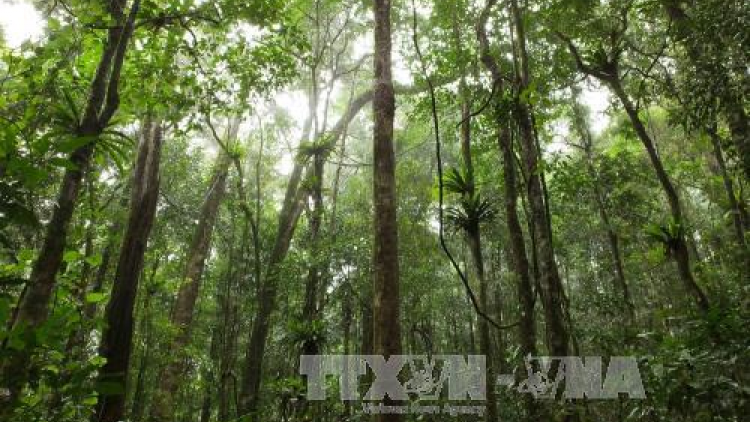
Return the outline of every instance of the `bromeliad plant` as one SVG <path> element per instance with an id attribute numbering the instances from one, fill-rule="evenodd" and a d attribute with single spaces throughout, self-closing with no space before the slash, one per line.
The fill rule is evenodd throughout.
<path id="1" fill-rule="evenodd" d="M 476 191 L 473 176 L 462 170 L 455 168 L 451 168 L 447 173 L 444 182 L 444 187 L 447 192 L 460 195 L 457 203 L 447 208 L 447 215 L 448 219 L 456 229 L 460 229 L 470 236 L 478 233 L 479 228 L 482 223 L 489 221 L 494 217 L 495 212 L 490 201 L 482 197 L 480 193 Z"/>

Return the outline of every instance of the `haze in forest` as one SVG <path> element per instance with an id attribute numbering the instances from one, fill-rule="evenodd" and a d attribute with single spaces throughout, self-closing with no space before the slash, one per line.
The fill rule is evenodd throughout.
<path id="1" fill-rule="evenodd" d="M 0 421 L 98 422 L 413 421 L 741 421 L 748 404 L 748 315 L 750 135 L 747 98 L 750 7 L 737 0 L 183 0 L 0 0 L 0 321 Z"/>

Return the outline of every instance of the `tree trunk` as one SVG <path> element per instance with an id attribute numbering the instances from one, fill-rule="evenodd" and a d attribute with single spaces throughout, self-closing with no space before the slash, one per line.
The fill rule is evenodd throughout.
<path id="1" fill-rule="evenodd" d="M 723 105 L 731 134 L 731 138 L 736 148 L 745 177 L 750 180 L 750 128 L 748 124 L 748 119 L 747 114 L 743 105 L 743 99 L 730 98 L 725 100 Z"/>
<path id="2" fill-rule="evenodd" d="M 322 273 L 322 268 L 325 264 L 320 262 L 319 249 L 323 216 L 323 198 L 322 193 L 324 162 L 322 154 L 318 153 L 313 158 L 311 194 L 313 205 L 309 218 L 310 242 L 310 255 L 312 261 L 309 265 L 305 291 L 305 301 L 303 309 L 302 320 L 305 324 L 314 324 L 318 319 L 321 311 L 318 300 Z M 312 355 L 318 355 L 319 345 L 316 340 L 309 338 L 304 341 L 301 354 Z"/>
<path id="3" fill-rule="evenodd" d="M 535 306 L 535 295 L 530 270 L 523 231 L 518 214 L 518 201 L 516 160 L 513 148 L 512 133 L 506 122 L 506 117 L 499 104 L 494 107 L 496 121 L 498 125 L 498 145 L 502 155 L 504 186 L 505 190 L 504 201 L 504 212 L 509 235 L 510 265 L 516 280 L 517 292 L 520 303 L 519 330 L 519 336 L 521 344 L 521 351 L 524 357 L 536 355 L 536 334 L 534 310 Z M 486 24 L 492 7 L 496 4 L 496 0 L 488 0 L 481 14 L 476 27 L 477 37 L 479 41 L 481 60 L 491 74 L 496 91 L 503 92 L 503 80 L 497 62 L 490 52 L 489 41 L 486 32 Z M 540 407 L 529 398 L 525 398 L 525 405 L 527 412 L 527 420 L 532 421 L 536 420 Z"/>
<path id="4" fill-rule="evenodd" d="M 98 422 L 117 422 L 124 418 L 126 384 L 132 345 L 133 325 L 133 312 L 144 255 L 153 223 L 157 205 L 160 179 L 159 170 L 162 141 L 162 129 L 159 123 L 151 123 L 148 119 L 144 126 L 133 178 L 128 221 L 121 248 L 111 296 L 107 306 L 105 318 L 107 322 L 102 337 L 99 354 L 107 360 L 100 371 L 98 381 L 101 387 L 107 386 L 107 391 L 100 393 L 95 415 L 92 420 Z"/>
<path id="5" fill-rule="evenodd" d="M 618 76 L 606 81 L 612 90 L 621 102 L 638 137 L 646 149 L 649 158 L 664 192 L 668 202 L 672 219 L 677 228 L 677 232 L 670 241 L 668 246 L 676 262 L 680 279 L 688 291 L 694 298 L 700 310 L 704 312 L 708 311 L 710 305 L 706 295 L 693 277 L 687 243 L 685 237 L 685 226 L 680 202 L 677 191 L 667 173 L 657 152 L 656 147 L 639 116 L 637 111 L 621 84 Z"/>
<path id="6" fill-rule="evenodd" d="M 140 5 L 140 0 L 136 0 L 131 7 L 128 17 L 124 17 L 125 0 L 114 0 L 110 5 L 110 14 L 120 25 L 109 29 L 107 41 L 105 45 L 93 80 L 90 85 L 88 102 L 79 126 L 71 129 L 71 136 L 91 139 L 88 143 L 75 150 L 70 156 L 71 168 L 66 169 L 51 218 L 46 228 L 43 244 L 34 263 L 26 291 L 15 314 L 14 328 L 34 330 L 43 324 L 48 318 L 50 302 L 56 282 L 56 275 L 61 265 L 69 226 L 77 203 L 82 181 L 82 176 L 89 166 L 93 154 L 95 141 L 100 136 L 119 106 L 119 78 L 128 42 L 133 30 L 135 18 Z M 18 353 L 13 353 L 6 361 L 2 371 L 4 386 L 8 388 L 10 401 L 14 403 L 27 379 L 31 354 L 29 349 Z M 8 409 L 12 406 L 2 406 Z"/>
<path id="7" fill-rule="evenodd" d="M 217 288 L 217 298 L 220 309 L 216 319 L 219 329 L 215 331 L 212 339 L 211 356 L 218 367 L 217 388 L 218 410 L 218 422 L 230 421 L 230 406 L 233 392 L 230 382 L 234 379 L 233 372 L 236 362 L 236 357 L 238 334 L 238 325 L 239 308 L 238 299 L 243 297 L 242 290 L 239 286 L 241 278 L 248 272 L 249 267 L 245 254 L 248 248 L 250 231 L 246 229 L 249 222 L 246 222 L 245 226 L 241 233 L 240 247 L 235 247 L 235 230 L 231 231 L 228 239 L 230 247 L 227 268 L 221 284 Z M 230 215 L 232 219 L 236 219 L 232 202 L 229 202 Z M 235 258 L 239 254 L 240 262 Z"/>
<path id="8" fill-rule="evenodd" d="M 461 125 L 460 129 L 461 145 L 461 151 L 465 176 L 467 184 L 467 190 L 462 194 L 471 199 L 474 198 L 476 193 L 471 148 L 471 120 L 469 99 L 465 79 L 465 70 L 462 65 L 462 75 L 459 86 L 461 101 Z M 488 321 L 480 316 L 478 320 L 480 341 L 480 352 L 487 358 L 487 376 L 488 382 L 486 388 L 487 405 L 486 420 L 490 422 L 497 422 L 497 404 L 495 394 L 495 385 L 493 381 L 495 379 L 494 354 L 492 344 L 492 338 Z M 484 313 L 489 314 L 489 289 L 485 274 L 480 227 L 480 221 L 476 220 L 471 222 L 471 226 L 466 233 L 479 287 L 479 305 Z M 456 31 L 457 45 L 460 49 L 460 34 Z M 455 20 L 453 25 L 457 26 Z"/>
<path id="9" fill-rule="evenodd" d="M 528 104 L 519 98 L 516 102 L 516 118 L 520 134 L 521 152 L 527 178 L 527 192 L 531 217 L 539 262 L 539 278 L 546 325 L 546 337 L 550 354 L 557 356 L 566 356 L 569 349 L 569 333 L 565 323 L 564 292 L 553 250 L 553 242 L 543 182 L 543 170 L 539 168 L 541 153 L 537 146 L 532 113 Z M 516 55 L 518 60 L 520 81 L 517 92 L 523 92 L 529 88 L 530 77 L 523 17 L 516 1 L 512 0 L 511 4 L 515 32 L 518 45 Z"/>
<path id="10" fill-rule="evenodd" d="M 615 231 L 607 209 L 604 193 L 601 188 L 598 175 L 594 165 L 593 139 L 586 119 L 585 112 L 577 101 L 578 91 L 577 86 L 574 91 L 573 117 L 575 128 L 582 140 L 585 156 L 587 171 L 593 183 L 594 198 L 601 219 L 605 229 L 615 272 L 615 288 L 620 291 L 628 320 L 627 326 L 630 327 L 635 321 L 635 310 L 629 290 L 619 244 L 619 237 Z"/>
<path id="11" fill-rule="evenodd" d="M 721 145 L 721 140 L 714 129 L 710 129 L 708 132 L 712 143 L 714 156 L 718 165 L 720 175 L 722 179 L 726 194 L 728 203 L 732 217 L 737 243 L 746 259 L 748 251 L 745 239 L 745 233 L 748 223 L 738 200 L 735 195 L 734 184 L 732 179 L 727 169 Z"/>
<path id="12" fill-rule="evenodd" d="M 159 377 L 159 385 L 154 404 L 151 408 L 151 419 L 155 421 L 171 422 L 174 416 L 174 398 L 179 387 L 180 378 L 186 373 L 184 350 L 190 340 L 192 328 L 194 310 L 200 290 L 205 263 L 210 249 L 212 234 L 220 206 L 224 197 L 230 159 L 223 152 L 218 158 L 205 200 L 202 205 L 199 220 L 192 237 L 191 244 L 186 257 L 186 264 L 183 282 L 180 287 L 171 317 L 171 325 L 176 328 L 177 333 L 170 346 L 167 354 L 169 361 Z"/>
<path id="13" fill-rule="evenodd" d="M 373 195 L 374 217 L 373 292 L 373 337 L 374 353 L 387 358 L 401 353 L 401 338 L 399 314 L 399 279 L 397 205 L 393 129 L 395 109 L 395 98 L 391 70 L 391 0 L 374 0 L 374 87 L 373 110 L 374 121 L 373 136 Z M 399 414 L 384 414 L 374 417 L 377 422 L 397 422 L 403 419 Z M 385 403 L 394 403 L 392 399 L 386 398 Z"/>
<path id="14" fill-rule="evenodd" d="M 308 158 L 300 151 L 295 159 L 295 164 L 287 186 L 284 202 L 280 213 L 278 230 L 272 251 L 269 257 L 265 279 L 259 285 L 258 298 L 259 308 L 251 330 L 243 368 L 239 405 L 241 415 L 248 415 L 255 412 L 258 404 L 263 363 L 263 357 L 270 328 L 270 318 L 275 307 L 277 267 L 284 261 L 299 217 L 303 208 L 305 194 L 300 186 Z M 368 90 L 352 100 L 346 111 L 335 125 L 326 134 L 326 139 L 333 143 L 337 142 L 352 121 L 363 107 L 375 98 L 374 90 Z M 306 122 L 302 139 L 306 141 L 312 124 Z"/>
<path id="15" fill-rule="evenodd" d="M 131 403 L 129 418 L 136 422 L 142 421 L 146 405 L 146 383 L 148 376 L 147 371 L 151 361 L 153 349 L 153 323 L 150 310 L 151 308 L 151 302 L 155 292 L 152 288 L 154 279 L 160 263 L 160 259 L 155 260 L 151 269 L 150 280 L 146 287 L 147 291 L 142 310 L 142 315 L 140 315 L 140 334 L 143 338 L 143 350 L 139 365 L 136 381 Z"/>
<path id="16" fill-rule="evenodd" d="M 287 195 L 279 217 L 279 224 L 274 247 L 269 257 L 267 273 L 264 280 L 260 283 L 257 302 L 258 306 L 257 315 L 253 322 L 245 358 L 244 370 L 242 376 L 242 383 L 239 401 L 240 415 L 245 417 L 257 411 L 262 373 L 263 359 L 267 340 L 270 330 L 271 316 L 275 306 L 279 266 L 285 259 L 300 215 L 302 211 L 305 195 L 302 189 L 298 189 L 302 176 L 303 165 L 298 157 L 297 164 L 287 187 Z"/>
<path id="17" fill-rule="evenodd" d="M 285 197 L 279 216 L 279 222 L 273 248 L 269 257 L 265 278 L 258 281 L 257 301 L 258 305 L 257 314 L 251 329 L 243 369 L 239 402 L 239 410 L 240 416 L 249 416 L 257 410 L 262 376 L 263 360 L 268 336 L 270 332 L 271 317 L 275 306 L 277 291 L 277 281 L 279 266 L 286 257 L 300 216 L 303 210 L 307 194 L 306 190 L 301 187 L 308 159 L 304 152 L 298 151 L 295 160 L 295 164 L 286 188 Z M 312 126 L 313 112 L 311 110 L 304 124 L 300 143 L 308 140 Z M 308 109 L 313 110 L 316 102 L 311 99 Z"/>
<path id="18" fill-rule="evenodd" d="M 740 91 L 728 95 L 724 95 L 719 98 L 721 105 L 721 111 L 724 115 L 729 127 L 732 141 L 739 157 L 740 164 L 746 178 L 750 179 L 750 129 L 744 103 L 744 93 Z M 674 23 L 678 41 L 685 46 L 688 56 L 695 66 L 699 66 L 703 63 L 709 63 L 713 61 L 713 57 L 707 57 L 705 53 L 707 50 L 698 44 L 691 36 L 694 29 L 690 17 L 679 0 L 660 0 L 670 20 Z M 728 80 L 732 79 L 726 73 L 726 69 L 715 67 L 711 71 L 725 70 L 724 74 L 717 76 L 721 80 Z"/>
<path id="19" fill-rule="evenodd" d="M 342 298 L 342 321 L 341 319 L 343 336 L 342 344 L 343 348 L 343 355 L 348 355 L 352 354 L 350 345 L 351 341 L 351 328 L 353 320 L 352 297 L 351 288 L 349 284 L 351 282 L 347 277 L 344 282 L 345 283 L 342 287 L 343 291 Z M 351 405 L 350 401 L 345 401 L 342 419 L 347 420 L 351 415 Z M 344 379 L 348 379 L 348 366 L 344 366 Z"/>
<path id="20" fill-rule="evenodd" d="M 479 317 L 478 322 L 480 349 L 480 353 L 486 357 L 487 371 L 486 397 L 487 401 L 486 409 L 485 420 L 489 422 L 494 422 L 498 421 L 498 411 L 495 393 L 495 372 L 494 351 L 492 345 L 489 322 L 485 318 Z M 479 286 L 479 303 L 484 313 L 488 312 L 489 306 L 489 290 L 488 283 L 485 276 L 484 263 L 482 255 L 480 234 L 478 224 L 468 235 L 468 239 L 471 253 Z"/>
<path id="21" fill-rule="evenodd" d="M 516 278 L 517 292 L 521 306 L 520 314 L 519 335 L 521 342 L 521 350 L 524 356 L 536 355 L 536 335 L 534 310 L 535 306 L 535 294 L 531 278 L 523 231 L 517 212 L 517 200 L 518 196 L 517 187 L 515 161 L 512 142 L 508 129 L 501 128 L 499 132 L 499 142 L 503 160 L 503 173 L 505 190 L 504 201 L 504 207 L 510 241 L 510 263 Z"/>

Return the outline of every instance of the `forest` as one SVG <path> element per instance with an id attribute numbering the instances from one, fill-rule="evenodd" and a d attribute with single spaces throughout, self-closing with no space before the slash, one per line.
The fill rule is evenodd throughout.
<path id="1" fill-rule="evenodd" d="M 0 0 L 0 422 L 438 422 L 461 421 L 511 422 L 742 421 L 750 411 L 750 127 L 750 4 L 737 0 Z"/>

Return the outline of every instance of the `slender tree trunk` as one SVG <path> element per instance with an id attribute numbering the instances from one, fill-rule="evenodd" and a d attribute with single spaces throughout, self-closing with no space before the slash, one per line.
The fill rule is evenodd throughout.
<path id="1" fill-rule="evenodd" d="M 374 224 L 373 293 L 373 337 L 374 353 L 387 358 L 401 353 L 401 335 L 399 313 L 399 273 L 396 180 L 395 173 L 396 166 L 393 142 L 393 129 L 395 110 L 395 99 L 391 71 L 391 0 L 374 0 L 374 87 L 373 110 L 374 119 L 373 140 L 373 190 Z M 399 414 L 385 414 L 374 417 L 377 422 L 400 422 L 403 418 Z M 395 402 L 386 397 L 385 404 Z"/>
<path id="2" fill-rule="evenodd" d="M 347 278 L 344 285 L 342 287 L 343 291 L 342 300 L 342 326 L 343 338 L 342 342 L 343 348 L 343 353 L 345 356 L 351 354 L 351 328 L 353 320 L 353 316 L 351 287 L 349 286 L 350 280 Z M 345 401 L 342 419 L 347 420 L 351 415 L 351 401 Z M 344 366 L 344 379 L 348 379 L 348 366 Z"/>
<path id="3" fill-rule="evenodd" d="M 578 89 L 574 87 L 574 101 L 573 108 L 575 128 L 582 140 L 585 155 L 587 172 L 592 180 L 593 185 L 594 197 L 600 217 L 605 228 L 611 256 L 615 271 L 615 288 L 620 291 L 629 322 L 628 328 L 635 322 L 635 311 L 625 273 L 619 242 L 619 237 L 615 231 L 607 209 L 604 193 L 600 185 L 599 176 L 594 166 L 593 139 L 586 120 L 585 112 L 577 101 Z"/>
<path id="4" fill-rule="evenodd" d="M 470 107 L 464 74 L 466 70 L 462 68 L 462 75 L 459 86 L 461 98 L 461 152 L 467 185 L 467 190 L 463 194 L 470 199 L 474 198 L 476 193 L 471 148 L 471 130 Z M 489 324 L 485 318 L 478 318 L 480 341 L 480 352 L 487 358 L 487 379 L 492 381 L 487 383 L 486 391 L 487 399 L 486 421 L 491 422 L 497 421 L 497 404 L 495 394 L 495 386 L 493 381 L 495 378 L 494 355 Z M 482 255 L 482 248 L 480 222 L 475 220 L 466 233 L 479 287 L 479 304 L 483 312 L 489 313 L 489 287 L 485 276 L 484 261 Z M 458 32 L 456 31 L 456 37 L 460 49 L 460 41 Z"/>
<path id="5" fill-rule="evenodd" d="M 474 322 L 475 312 L 469 312 L 467 316 L 468 328 L 468 351 L 473 354 L 477 351 L 476 341 L 476 337 L 475 332 L 476 334 L 475 326 Z M 466 297 L 466 304 L 471 310 L 472 304 L 470 298 Z"/>
<path id="6" fill-rule="evenodd" d="M 239 410 L 240 416 L 248 416 L 256 412 L 258 406 L 263 364 L 263 358 L 270 329 L 272 313 L 275 307 L 279 267 L 286 257 L 307 195 L 305 189 L 300 188 L 307 159 L 301 151 L 295 159 L 295 164 L 287 186 L 284 202 L 280 212 L 277 232 L 273 248 L 269 257 L 265 278 L 259 282 L 257 315 L 253 322 L 248 343 L 243 370 L 239 400 Z M 306 122 L 303 132 L 303 139 L 309 136 L 310 124 Z"/>
<path id="7" fill-rule="evenodd" d="M 475 189 L 475 185 L 473 164 L 471 152 L 471 108 L 470 95 L 466 81 L 466 67 L 462 57 L 463 53 L 463 49 L 458 14 L 454 14 L 453 19 L 453 29 L 455 42 L 455 46 L 458 51 L 459 61 L 458 65 L 460 73 L 459 86 L 459 93 L 461 108 L 460 135 L 461 141 L 461 152 L 465 172 L 468 183 L 468 193 L 473 196 Z"/>
<path id="8" fill-rule="evenodd" d="M 631 122 L 638 137 L 643 144 L 667 199 L 672 219 L 677 228 L 677 232 L 673 236 L 668 245 L 677 265 L 679 277 L 687 290 L 694 298 L 701 311 L 708 311 L 710 305 L 707 297 L 693 276 L 691 266 L 688 246 L 685 237 L 685 227 L 680 200 L 677 191 L 667 173 L 651 137 L 648 133 L 636 109 L 621 84 L 617 76 L 606 81 L 612 90 L 621 102 Z"/>
<path id="9" fill-rule="evenodd" d="M 285 259 L 308 193 L 301 186 L 309 157 L 299 150 L 295 158 L 295 163 L 287 185 L 283 204 L 279 216 L 278 227 L 273 249 L 270 256 L 265 278 L 258 281 L 258 311 L 251 330 L 246 353 L 239 400 L 239 411 L 241 416 L 253 415 L 257 410 L 259 399 L 265 348 L 270 331 L 271 317 L 275 307 L 277 288 L 278 267 Z M 318 104 L 317 89 L 317 73 L 314 67 L 311 71 L 312 89 L 308 98 L 308 116 L 303 125 L 300 143 L 308 142 L 311 134 Z"/>
<path id="10" fill-rule="evenodd" d="M 732 141 L 740 158 L 740 162 L 746 178 L 750 180 L 750 128 L 748 122 L 748 118 L 743 103 L 743 98 L 738 99 L 733 97 L 725 100 L 723 105 L 731 134 Z"/>
<path id="11" fill-rule="evenodd" d="M 521 349 L 524 356 L 536 355 L 535 303 L 535 294 L 530 272 L 523 230 L 518 215 L 516 169 L 511 136 L 507 129 L 501 127 L 499 137 L 499 142 L 503 160 L 503 173 L 505 190 L 504 205 L 505 215 L 508 227 L 511 254 L 510 261 L 516 281 L 520 305 L 519 335 L 521 342 Z"/>
<path id="12" fill-rule="evenodd" d="M 529 181 L 527 188 L 529 200 L 529 206 L 534 229 L 533 235 L 536 240 L 539 263 L 541 294 L 544 310 L 547 332 L 547 343 L 551 353 L 556 356 L 566 356 L 568 349 L 569 335 L 565 326 L 564 295 L 562 284 L 553 251 L 551 234 L 548 229 L 549 225 L 538 164 L 538 152 L 533 142 L 533 135 L 528 114 L 520 110 L 519 122 L 521 129 L 521 148 Z"/>
<path id="13" fill-rule="evenodd" d="M 322 266 L 328 265 L 320 262 L 319 247 L 323 217 L 323 198 L 322 193 L 324 162 L 322 154 L 318 153 L 313 158 L 311 195 L 313 204 L 309 219 L 311 259 L 313 260 L 309 265 L 305 291 L 305 300 L 302 317 L 305 323 L 312 323 L 317 322 L 321 311 L 318 299 L 322 273 Z M 311 355 L 318 355 L 319 345 L 315 339 L 306 339 L 302 348 L 302 354 Z"/>
<path id="14" fill-rule="evenodd" d="M 554 254 L 552 237 L 542 177 L 544 172 L 538 167 L 542 152 L 537 148 L 532 113 L 527 103 L 519 99 L 516 104 L 516 118 L 520 133 L 521 152 L 527 176 L 527 192 L 531 217 L 534 223 L 534 233 L 539 261 L 541 296 L 545 314 L 547 343 L 551 353 L 556 356 L 566 356 L 569 349 L 569 333 L 565 323 L 564 294 L 562 284 Z M 518 59 L 520 79 L 518 93 L 529 88 L 530 78 L 523 17 L 516 1 L 510 2 L 514 19 L 514 27 L 518 45 L 516 54 Z"/>
<path id="15" fill-rule="evenodd" d="M 221 328 L 213 334 L 218 337 L 218 341 L 212 340 L 212 349 L 211 354 L 214 361 L 218 361 L 217 397 L 218 401 L 218 420 L 222 422 L 230 420 L 230 408 L 233 391 L 230 383 L 234 378 L 233 372 L 236 362 L 236 357 L 238 334 L 238 325 L 239 305 L 236 298 L 242 298 L 242 293 L 239 287 L 241 277 L 248 271 L 249 266 L 245 257 L 249 241 L 249 234 L 246 221 L 245 228 L 242 232 L 239 248 L 234 248 L 235 240 L 234 230 L 232 231 L 229 239 L 231 243 L 229 261 L 224 280 L 217 294 L 221 312 L 217 317 L 217 322 Z M 233 219 L 236 217 L 230 201 L 230 212 Z M 237 263 L 237 251 L 242 264 Z"/>
<path id="16" fill-rule="evenodd" d="M 241 415 L 249 415 L 257 410 L 261 382 L 263 357 L 270 328 L 272 311 L 275 307 L 279 266 L 283 261 L 288 251 L 293 233 L 302 210 L 303 195 L 298 195 L 294 205 L 286 214 L 282 208 L 282 215 L 276 244 L 269 259 L 269 268 L 260 288 L 258 299 L 258 308 L 251 332 L 246 355 L 239 403 Z"/>
<path id="17" fill-rule="evenodd" d="M 513 149 L 512 133 L 506 122 L 507 118 L 498 104 L 494 107 L 498 128 L 498 144 L 502 155 L 504 186 L 505 190 L 504 201 L 504 212 L 509 234 L 510 264 L 516 280 L 517 292 L 520 303 L 519 332 L 522 354 L 526 357 L 536 355 L 536 334 L 534 308 L 535 304 L 535 296 L 523 231 L 518 214 L 518 201 L 516 159 Z M 481 60 L 491 75 L 496 89 L 500 92 L 504 91 L 503 78 L 495 58 L 491 55 L 489 42 L 486 31 L 486 24 L 492 7 L 496 4 L 496 0 L 487 0 L 476 26 L 477 37 L 479 41 Z M 525 404 L 527 412 L 527 420 L 534 421 L 540 413 L 539 406 L 530 399 L 526 397 Z"/>
<path id="18" fill-rule="evenodd" d="M 204 381 L 204 386 L 203 386 L 199 420 L 201 422 L 210 422 L 213 406 L 213 391 L 217 383 L 217 379 L 213 366 L 210 365 L 202 370 L 202 377 Z M 220 339 L 220 330 L 214 330 L 211 337 L 210 348 L 210 354 L 212 358 L 215 358 L 219 347 Z M 221 419 L 221 413 L 219 416 L 219 421 L 224 421 L 227 419 Z M 188 413 L 192 414 L 193 412 Z"/>
<path id="19" fill-rule="evenodd" d="M 155 421 L 172 422 L 174 415 L 174 398 L 179 387 L 179 383 L 186 371 L 183 353 L 191 338 L 193 318 L 196 303 L 199 295 L 205 263 L 210 250 L 212 234 L 217 217 L 219 208 L 224 198 L 230 160 L 223 152 L 218 158 L 205 200 L 201 207 L 200 217 L 191 241 L 187 256 L 183 282 L 180 287 L 171 317 L 171 324 L 177 329 L 177 333 L 169 347 L 168 356 L 169 361 L 159 377 L 159 385 L 154 404 L 151 408 L 151 419 Z"/>
<path id="20" fill-rule="evenodd" d="M 153 347 L 153 323 L 151 315 L 151 303 L 155 292 L 152 289 L 154 279 L 160 263 L 160 259 L 155 260 L 151 269 L 150 281 L 146 286 L 147 291 L 144 300 L 142 311 L 140 326 L 140 335 L 143 336 L 143 350 L 140 362 L 130 408 L 129 417 L 133 421 L 138 422 L 142 420 L 146 406 L 146 383 L 148 376 L 147 371 L 151 362 Z"/>
<path id="21" fill-rule="evenodd" d="M 302 211 L 306 194 L 300 187 L 308 158 L 300 151 L 295 159 L 295 164 L 287 186 L 284 202 L 279 217 L 279 224 L 275 242 L 269 258 L 265 279 L 259 284 L 257 317 L 253 322 L 244 363 L 239 400 L 240 415 L 250 415 L 256 411 L 258 403 L 261 383 L 264 353 L 270 329 L 270 319 L 275 306 L 277 291 L 276 287 L 278 268 L 285 258 L 300 215 Z M 363 107 L 374 99 L 374 90 L 368 90 L 352 100 L 345 113 L 326 135 L 331 142 L 336 142 Z M 311 123 L 305 123 L 302 140 L 307 140 L 311 129 Z"/>
<path id="22" fill-rule="evenodd" d="M 371 300 L 361 304 L 361 333 L 362 337 L 360 346 L 361 350 L 360 354 L 366 355 L 374 353 L 373 336 L 373 308 L 370 306 Z M 369 292 L 363 297 L 363 301 L 371 297 L 373 293 Z"/>
<path id="23" fill-rule="evenodd" d="M 494 357 L 489 323 L 486 319 L 479 317 L 478 323 L 480 346 L 480 353 L 486 357 L 487 361 L 487 375 L 486 394 L 487 402 L 485 420 L 489 422 L 494 422 L 498 421 L 497 404 L 495 393 L 495 385 L 494 381 L 496 376 Z M 484 313 L 489 310 L 489 289 L 484 270 L 484 261 L 482 255 L 480 234 L 478 224 L 468 235 L 469 244 L 479 285 L 479 303 Z"/>
<path id="24" fill-rule="evenodd" d="M 107 385 L 109 392 L 100 394 L 95 414 L 92 420 L 96 422 L 116 422 L 123 419 L 125 410 L 125 392 L 132 345 L 133 325 L 133 312 L 144 255 L 155 216 L 160 182 L 159 170 L 162 141 L 162 129 L 159 123 L 152 123 L 147 119 L 139 147 L 133 179 L 128 222 L 122 244 L 111 295 L 107 308 L 105 318 L 107 322 L 100 347 L 100 355 L 107 360 L 99 374 L 99 385 Z"/>
<path id="25" fill-rule="evenodd" d="M 718 165 L 720 175 L 722 179 L 726 194 L 728 203 L 732 217 L 737 243 L 743 253 L 747 254 L 747 247 L 745 239 L 745 233 L 748 223 L 745 219 L 744 213 L 736 196 L 733 181 L 727 169 L 723 153 L 719 136 L 713 128 L 708 131 L 712 143 L 714 156 Z"/>

